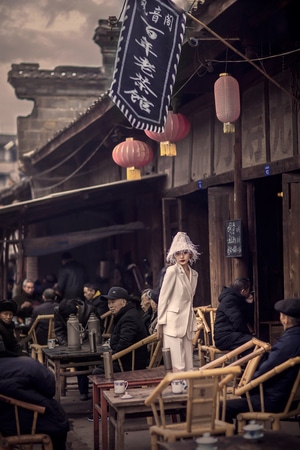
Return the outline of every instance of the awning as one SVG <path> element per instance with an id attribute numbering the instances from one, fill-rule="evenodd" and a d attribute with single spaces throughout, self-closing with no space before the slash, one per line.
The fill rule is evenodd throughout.
<path id="1" fill-rule="evenodd" d="M 0 224 L 3 228 L 7 227 L 11 228 L 16 227 L 23 223 L 30 224 L 69 214 L 73 212 L 78 212 L 84 208 L 97 207 L 97 205 L 108 204 L 114 200 L 121 200 L 129 195 L 135 196 L 144 192 L 146 193 L 150 190 L 163 191 L 163 183 L 166 178 L 165 174 L 159 175 L 150 175 L 146 176 L 140 180 L 126 180 L 67 191 L 49 195 L 48 196 L 0 207 Z"/>
<path id="2" fill-rule="evenodd" d="M 143 223 L 139 221 L 136 222 L 132 222 L 124 225 L 116 225 L 94 229 L 75 232 L 55 235 L 37 238 L 25 238 L 23 242 L 24 256 L 40 256 L 72 249 L 88 243 L 96 241 L 115 235 L 129 233 L 146 228 Z"/>

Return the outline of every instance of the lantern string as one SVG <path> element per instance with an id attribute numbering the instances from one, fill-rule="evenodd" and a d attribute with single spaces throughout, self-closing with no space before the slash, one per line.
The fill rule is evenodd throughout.
<path id="1" fill-rule="evenodd" d="M 187 12 L 186 11 L 186 15 L 191 19 L 196 22 L 204 28 L 211 34 L 219 40 L 226 46 L 245 60 L 250 64 L 258 71 L 281 90 L 298 103 L 299 99 L 297 98 L 292 94 L 288 91 L 269 75 L 260 67 L 257 65 L 245 55 L 233 46 L 229 42 L 224 39 L 207 25 L 191 14 Z"/>

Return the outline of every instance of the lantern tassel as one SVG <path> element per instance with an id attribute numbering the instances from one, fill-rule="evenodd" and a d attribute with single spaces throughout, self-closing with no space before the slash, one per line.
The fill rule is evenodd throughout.
<path id="1" fill-rule="evenodd" d="M 136 167 L 128 167 L 126 170 L 127 181 L 128 180 L 137 180 L 141 179 L 141 172 L 140 170 L 135 168 Z"/>
<path id="2" fill-rule="evenodd" d="M 230 122 L 225 122 L 227 123 L 223 123 L 223 133 L 227 134 L 228 133 L 235 133 L 235 124 Z"/>
<path id="3" fill-rule="evenodd" d="M 176 144 L 168 141 L 164 141 L 160 143 L 160 155 L 163 156 L 176 156 L 177 154 L 176 148 Z"/>

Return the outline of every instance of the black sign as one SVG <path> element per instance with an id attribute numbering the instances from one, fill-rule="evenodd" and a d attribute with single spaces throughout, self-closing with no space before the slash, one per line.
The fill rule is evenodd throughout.
<path id="1" fill-rule="evenodd" d="M 225 230 L 226 250 L 226 257 L 242 257 L 242 222 L 239 218 L 238 220 L 229 220 L 225 222 Z"/>

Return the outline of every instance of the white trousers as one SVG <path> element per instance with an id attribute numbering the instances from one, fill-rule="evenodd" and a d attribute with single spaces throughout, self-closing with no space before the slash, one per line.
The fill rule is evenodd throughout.
<path id="1" fill-rule="evenodd" d="M 192 341 L 185 336 L 181 338 L 169 336 L 164 333 L 163 338 L 164 348 L 170 348 L 171 357 L 173 370 L 174 372 L 179 371 L 188 371 L 193 369 L 193 348 Z"/>

